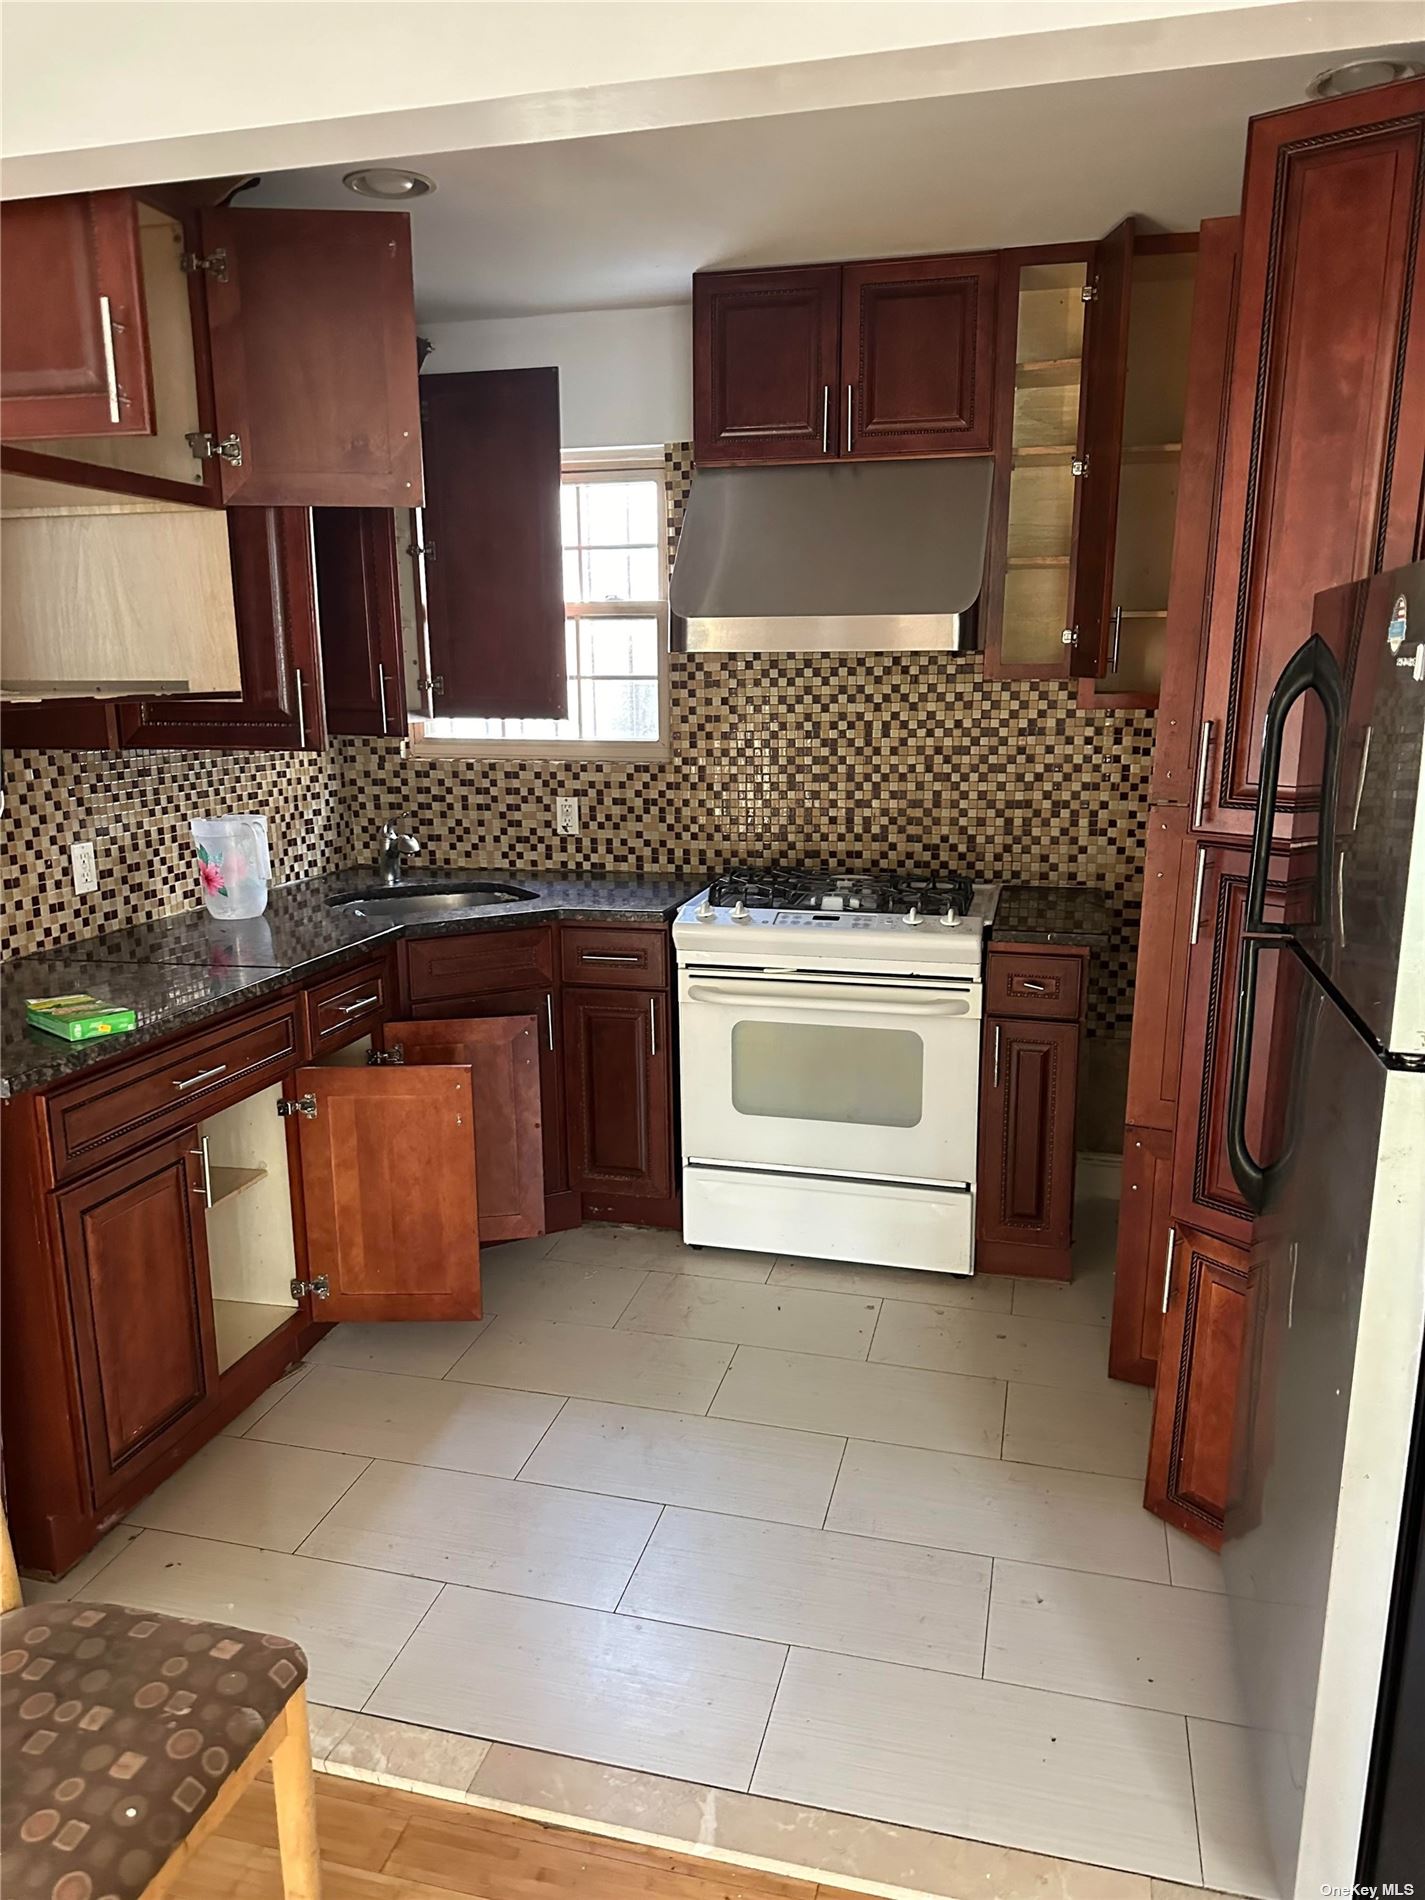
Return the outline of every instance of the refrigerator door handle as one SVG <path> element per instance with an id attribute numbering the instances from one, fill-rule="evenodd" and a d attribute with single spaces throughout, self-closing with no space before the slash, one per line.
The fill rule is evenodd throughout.
<path id="1" fill-rule="evenodd" d="M 1335 656 L 1319 635 L 1313 634 L 1288 662 L 1271 694 L 1264 723 L 1260 778 L 1241 948 L 1234 1042 L 1227 1110 L 1226 1143 L 1229 1161 L 1238 1188 L 1252 1212 L 1262 1212 L 1290 1156 L 1300 1104 L 1294 1100 L 1289 1105 L 1288 1132 L 1281 1155 L 1269 1164 L 1254 1157 L 1247 1141 L 1246 1120 L 1260 955 L 1265 946 L 1288 948 L 1292 938 L 1286 926 L 1267 924 L 1265 916 L 1284 728 L 1292 707 L 1306 692 L 1314 692 L 1322 704 L 1326 725 L 1319 836 L 1317 840 L 1317 921 L 1324 922 L 1330 915 L 1332 877 L 1335 866 L 1334 825 L 1339 756 L 1347 709 L 1345 682 Z M 1298 1010 L 1298 1034 L 1304 1036 L 1308 1009 L 1304 998 Z"/>

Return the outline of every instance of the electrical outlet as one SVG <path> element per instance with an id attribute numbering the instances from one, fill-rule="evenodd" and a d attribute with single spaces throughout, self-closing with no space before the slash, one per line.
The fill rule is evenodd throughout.
<path id="1" fill-rule="evenodd" d="M 97 867 L 95 845 L 91 842 L 73 842 L 71 848 L 74 894 L 88 894 L 96 891 L 98 887 Z"/>
<path id="2" fill-rule="evenodd" d="M 556 802 L 556 831 L 558 835 L 577 835 L 580 831 L 580 800 L 576 797 L 557 797 Z"/>

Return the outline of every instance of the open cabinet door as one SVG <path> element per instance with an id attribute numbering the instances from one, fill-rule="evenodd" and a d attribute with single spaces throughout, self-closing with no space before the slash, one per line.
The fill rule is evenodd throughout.
<path id="1" fill-rule="evenodd" d="M 1077 482 L 1075 548 L 1069 622 L 1076 636 L 1071 651 L 1071 672 L 1076 676 L 1096 677 L 1106 672 L 1110 629 L 1115 534 L 1123 430 L 1134 235 L 1134 220 L 1126 219 L 1095 247 L 1085 330 L 1083 381 L 1082 478 Z"/>
<path id="2" fill-rule="evenodd" d="M 398 1067 L 323 1066 L 298 1071 L 299 1143 L 309 1279 L 328 1283 L 313 1315 L 328 1321 L 465 1320 L 482 1318 L 471 1072 L 466 1067 Z"/>
<path id="3" fill-rule="evenodd" d="M 422 501 L 420 425 L 409 215 L 405 213 L 259 209 L 205 210 L 199 215 L 204 256 L 219 263 L 208 271 L 205 289 L 215 409 L 220 437 L 237 436 L 240 447 L 219 462 L 223 504 L 409 507 Z"/>
<path id="4" fill-rule="evenodd" d="M 532 1014 L 450 1020 L 390 1022 L 377 1032 L 381 1048 L 389 1053 L 401 1052 L 406 1065 L 469 1065 L 473 1076 L 475 1147 L 479 1211 L 479 1238 L 483 1243 L 542 1235 L 545 1229 L 543 1139 L 538 1018 Z"/>

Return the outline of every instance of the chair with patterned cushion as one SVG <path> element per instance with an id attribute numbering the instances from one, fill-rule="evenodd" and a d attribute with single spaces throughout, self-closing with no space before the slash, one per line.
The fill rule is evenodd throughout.
<path id="1" fill-rule="evenodd" d="M 321 1900 L 303 1652 L 288 1639 L 106 1604 L 49 1602 L 23 1608 L 8 1538 L 0 1521 L 0 1889 L 7 1900 L 130 1900 L 182 1893 L 184 1866 L 265 1764 L 272 1764 L 283 1888 L 288 1900 Z"/>

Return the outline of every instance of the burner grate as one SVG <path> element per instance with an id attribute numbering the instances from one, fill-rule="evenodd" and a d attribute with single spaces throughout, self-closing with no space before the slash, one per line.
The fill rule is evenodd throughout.
<path id="1" fill-rule="evenodd" d="M 898 914 L 917 908 L 923 916 L 939 916 L 952 908 L 962 914 L 968 911 L 975 895 L 972 880 L 961 875 L 927 876 L 888 874 L 839 874 L 800 870 L 737 868 L 718 877 L 711 886 L 710 901 L 717 906 L 730 906 L 740 901 L 750 909 L 852 911 Z"/>

